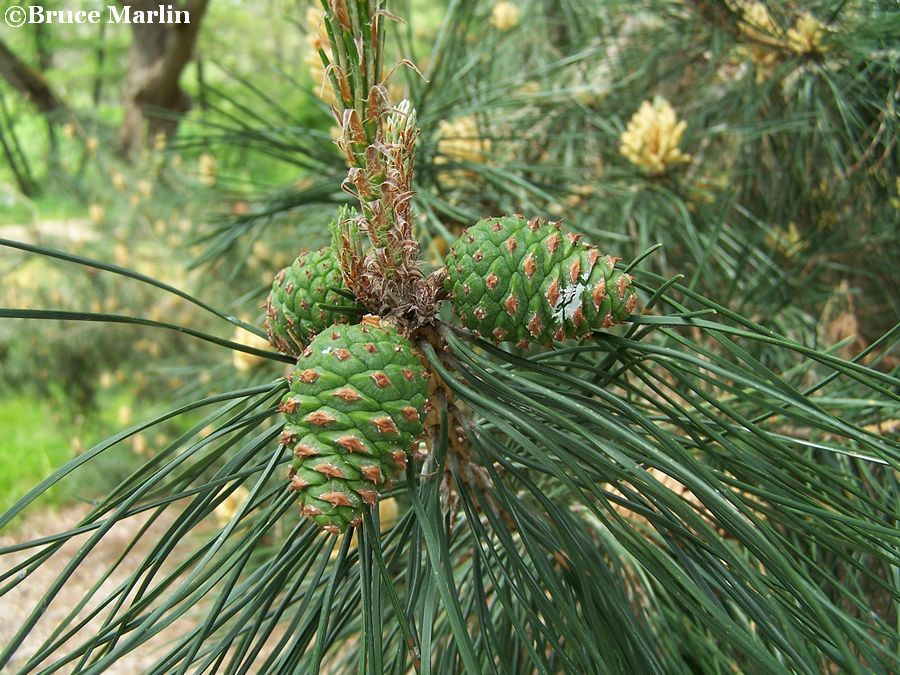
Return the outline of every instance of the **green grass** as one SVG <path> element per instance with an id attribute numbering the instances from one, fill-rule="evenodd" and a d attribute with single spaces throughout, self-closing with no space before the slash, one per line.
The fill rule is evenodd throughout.
<path id="1" fill-rule="evenodd" d="M 90 412 L 67 416 L 58 413 L 66 404 L 64 392 L 56 392 L 44 398 L 26 392 L 0 389 L 0 471 L 0 515 L 41 481 L 75 455 L 72 439 L 77 436 L 83 450 L 119 431 L 132 422 L 151 417 L 158 411 L 155 405 L 142 408 L 138 403 L 142 397 L 128 386 L 115 388 L 100 393 L 97 408 Z M 147 458 L 135 453 L 129 441 L 111 448 L 93 460 L 90 469 L 86 467 L 49 490 L 35 501 L 45 508 L 52 508 L 74 502 L 95 499 L 105 494 L 144 462 Z M 165 445 L 159 434 L 166 431 L 166 438 L 182 433 L 195 423 L 196 416 L 186 416 L 177 422 L 157 429 L 155 434 L 147 438 L 150 452 Z M 133 419 L 127 423 L 117 417 L 120 407 L 132 408 Z"/>
<path id="2" fill-rule="evenodd" d="M 0 226 L 7 225 L 26 225 L 45 220 L 87 218 L 87 205 L 85 200 L 81 200 L 70 194 L 65 194 L 58 190 L 45 191 L 32 200 L 18 193 L 11 182 L 11 178 L 5 177 L 0 169 L 0 203 L 3 207 L 0 211 Z"/>
<path id="3" fill-rule="evenodd" d="M 50 403 L 32 397 L 4 395 L 0 400 L 0 429 L 5 430 L 0 436 L 0 512 L 4 511 L 38 482 L 72 456 L 71 440 L 54 419 Z M 58 504 L 63 500 L 59 490 L 52 490 L 40 498 L 45 506 Z"/>

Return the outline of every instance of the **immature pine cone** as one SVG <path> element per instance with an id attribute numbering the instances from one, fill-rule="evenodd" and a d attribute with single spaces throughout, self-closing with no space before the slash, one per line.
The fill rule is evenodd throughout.
<path id="1" fill-rule="evenodd" d="M 276 274 L 266 305 L 267 318 L 264 325 L 267 330 L 270 343 L 280 352 L 295 357 L 299 356 L 308 342 L 326 327 L 336 323 L 346 323 L 358 320 L 359 314 L 351 311 L 347 313 L 323 309 L 320 305 L 333 305 L 356 309 L 356 303 L 330 289 L 346 289 L 342 278 L 339 261 L 329 245 L 317 251 L 301 253 L 292 265 L 281 270 Z"/>
<path id="2" fill-rule="evenodd" d="M 292 450 L 295 458 L 289 473 L 291 488 L 296 491 L 302 512 L 330 532 L 342 532 L 349 526 L 357 525 L 365 507 L 376 505 L 379 490 L 384 488 L 392 475 L 405 466 L 407 458 L 422 431 L 429 376 L 412 344 L 391 325 L 367 316 L 363 323 L 356 325 L 335 325 L 321 332 L 304 351 L 290 380 L 290 390 L 282 400 L 281 409 L 287 420 L 280 442 Z"/>
<path id="3" fill-rule="evenodd" d="M 450 295 L 456 312 L 467 328 L 498 341 L 516 341 L 521 348 L 532 342 L 550 344 L 552 340 L 588 338 L 593 331 L 626 321 L 637 305 L 637 296 L 633 289 L 631 276 L 614 269 L 616 258 L 601 255 L 596 248 L 580 242 L 581 235 L 563 232 L 559 223 L 550 223 L 537 218 L 527 220 L 519 215 L 484 219 L 465 231 L 452 247 L 446 259 L 445 289 Z"/>

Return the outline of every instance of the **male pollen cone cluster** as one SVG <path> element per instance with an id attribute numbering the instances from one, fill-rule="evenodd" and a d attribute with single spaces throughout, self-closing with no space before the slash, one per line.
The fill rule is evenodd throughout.
<path id="1" fill-rule="evenodd" d="M 678 148 L 688 123 L 678 120 L 675 110 L 668 101 L 658 96 L 653 101 L 644 101 L 638 110 L 632 117 L 621 136 L 620 153 L 649 175 L 660 175 L 672 166 L 689 162 L 692 157 Z"/>

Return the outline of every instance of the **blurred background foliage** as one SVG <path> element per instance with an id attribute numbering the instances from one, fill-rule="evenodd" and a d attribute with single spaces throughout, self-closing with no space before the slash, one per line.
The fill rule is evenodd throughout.
<path id="1" fill-rule="evenodd" d="M 696 296 L 819 353 L 859 360 L 886 374 L 897 368 L 899 155 L 896 149 L 900 15 L 893 0 L 742 2 L 738 0 L 397 0 L 388 9 L 406 20 L 391 27 L 388 62 L 404 58 L 387 87 L 392 100 L 412 99 L 421 128 L 416 169 L 415 211 L 425 258 L 436 267 L 460 229 L 485 216 L 515 212 L 561 219 L 602 249 L 629 261 L 662 243 L 639 267 L 662 280 L 681 274 L 684 287 L 666 297 L 697 309 Z M 133 36 L 124 26 L 29 26 L 0 34 L 7 51 L 42 77 L 58 104 L 46 110 L 9 78 L 0 80 L 0 138 L 6 161 L 0 167 L 0 237 L 135 271 L 198 296 L 226 315 L 259 328 L 262 302 L 276 270 L 290 263 L 300 248 L 314 248 L 329 241 L 325 225 L 350 195 L 339 189 L 347 169 L 334 144 L 335 127 L 316 54 L 322 36 L 309 2 L 213 0 L 205 5 L 192 59 L 176 81 L 192 101 L 189 112 L 152 108 L 149 113 L 172 122 L 171 134 L 142 135 L 137 153 L 122 151 Z M 269 382 L 284 373 L 285 364 L 126 320 L 131 316 L 181 326 L 265 350 L 259 334 L 231 325 L 162 290 L 85 265 L 5 246 L 0 255 L 0 305 L 9 308 L 49 309 L 123 318 L 118 323 L 0 321 L 0 426 L 17 430 L 0 438 L 0 465 L 17 466 L 0 484 L 0 512 L 53 468 L 111 433 L 188 400 Z M 210 435 L 212 420 L 195 411 L 134 434 L 120 451 L 98 456 L 94 481 L 43 496 L 48 505 L 95 499 L 186 434 Z M 746 358 L 790 379 L 793 387 L 816 387 L 824 373 L 799 361 L 798 353 L 759 341 L 744 345 Z M 841 409 L 848 422 L 895 443 L 898 429 L 888 406 L 854 404 Z M 651 158 L 638 141 L 650 137 L 673 144 L 670 153 Z M 701 639 L 668 614 L 653 629 Z M 726 347 L 692 334 L 711 360 L 727 355 Z M 222 440 L 211 454 L 210 467 L 222 467 L 231 441 Z M 636 592 L 666 596 L 672 590 L 626 579 Z M 261 417 L 260 439 L 273 427 L 271 410 Z M 33 463 L 18 463 L 22 447 L 34 447 Z M 846 400 L 869 395 L 848 385 Z M 606 551 L 612 557 L 630 558 L 625 549 Z"/>

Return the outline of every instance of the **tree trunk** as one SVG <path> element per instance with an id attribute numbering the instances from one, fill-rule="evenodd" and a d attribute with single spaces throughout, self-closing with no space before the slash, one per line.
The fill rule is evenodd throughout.
<path id="1" fill-rule="evenodd" d="M 190 109 L 190 97 L 181 89 L 179 81 L 182 71 L 191 58 L 202 18 L 210 0 L 189 0 L 176 8 L 188 12 L 191 23 L 173 24 L 150 23 L 130 25 L 133 37 L 130 49 L 130 66 L 124 94 L 124 119 L 121 135 L 121 151 L 127 157 L 134 158 L 147 143 L 161 133 L 168 139 L 177 129 L 179 115 Z M 158 10 L 158 0 L 138 0 L 121 4 L 130 6 L 133 12 Z"/>
<path id="2" fill-rule="evenodd" d="M 43 23 L 35 23 L 34 28 L 35 45 L 38 57 L 38 66 L 42 73 L 49 71 L 52 66 L 53 58 L 47 26 Z M 47 160 L 49 172 L 55 174 L 60 165 L 55 121 L 51 115 L 45 118 L 48 138 L 48 153 Z"/>
<path id="3" fill-rule="evenodd" d="M 36 27 L 36 43 L 41 69 L 34 68 L 23 61 L 0 39 L 0 76 L 8 82 L 12 88 L 20 93 L 45 116 L 50 144 L 49 163 L 52 169 L 56 162 L 56 139 L 54 125 L 60 116 L 68 110 L 63 100 L 59 98 L 41 71 L 50 66 L 50 54 L 43 39 L 42 27 Z M 39 190 L 39 184 L 34 179 L 28 160 L 19 143 L 11 116 L 4 100 L 0 96 L 0 147 L 22 193 L 30 197 L 35 196 Z"/>
<path id="4" fill-rule="evenodd" d="M 57 96 L 41 72 L 25 63 L 8 48 L 4 42 L 0 39 L 0 74 L 11 86 L 22 94 L 43 113 L 48 114 L 64 109 L 66 105 Z"/>

